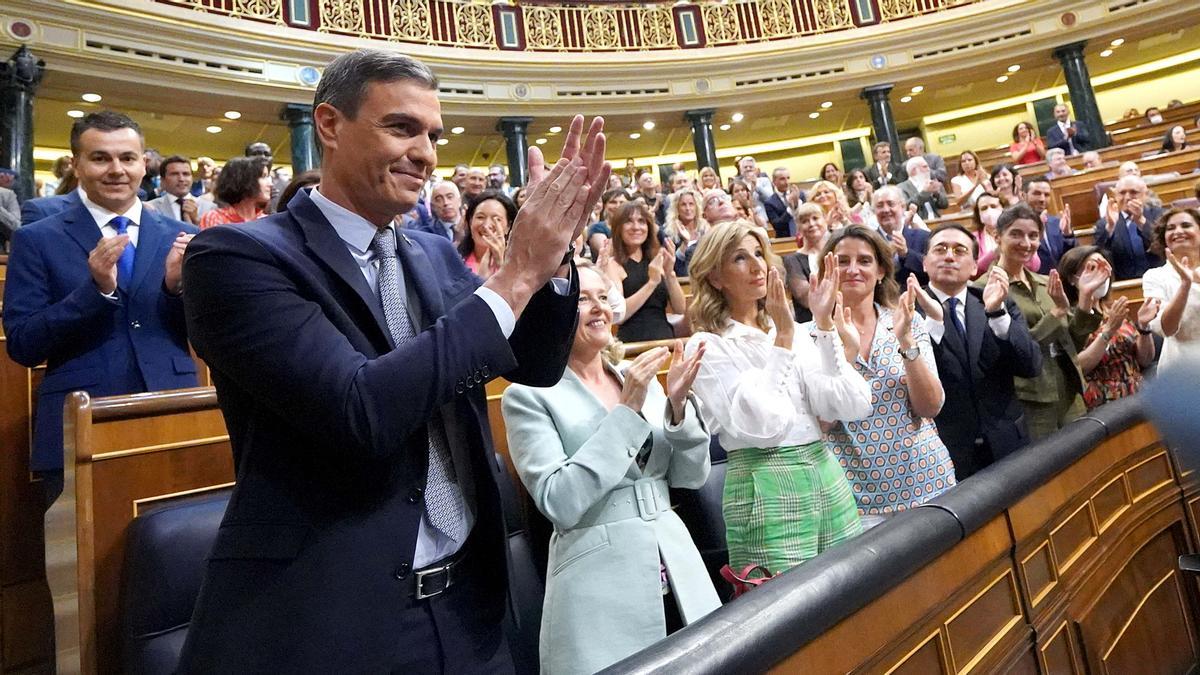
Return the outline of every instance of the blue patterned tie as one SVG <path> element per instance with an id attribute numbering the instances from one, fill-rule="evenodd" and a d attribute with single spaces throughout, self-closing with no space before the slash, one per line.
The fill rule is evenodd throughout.
<path id="1" fill-rule="evenodd" d="M 131 240 L 125 248 L 117 262 L 118 278 L 118 287 L 126 288 L 132 276 L 135 256 L 135 247 Z M 128 228 L 132 221 L 128 218 L 123 216 L 117 216 L 110 220 L 108 224 L 115 229 L 118 235 L 126 235 Z"/>
<path id="2" fill-rule="evenodd" d="M 428 444 L 428 469 L 424 500 L 428 521 L 439 531 L 458 542 L 465 541 L 465 529 L 464 498 L 460 487 L 455 480 L 454 468 L 443 429 L 437 424 L 428 424 L 427 428 Z M 395 235 L 391 229 L 386 227 L 378 230 L 371 244 L 371 250 L 378 262 L 378 291 L 388 329 L 397 346 L 416 336 L 405 302 L 399 291 L 399 273 Z"/>

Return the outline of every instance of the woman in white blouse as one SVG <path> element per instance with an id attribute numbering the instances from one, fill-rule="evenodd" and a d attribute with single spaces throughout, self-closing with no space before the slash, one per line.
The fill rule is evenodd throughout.
<path id="1" fill-rule="evenodd" d="M 1153 239 L 1156 250 L 1164 250 L 1169 264 L 1148 270 L 1141 281 L 1145 300 L 1158 299 L 1162 308 L 1157 317 L 1150 322 L 1149 328 L 1165 338 L 1158 368 L 1166 369 L 1182 357 L 1200 358 L 1200 272 L 1196 269 L 1200 261 L 1200 211 L 1192 208 L 1175 208 L 1163 215 L 1154 228 Z"/>
<path id="2" fill-rule="evenodd" d="M 689 318 L 698 332 L 687 343 L 686 354 L 706 349 L 693 389 L 701 401 L 702 414 L 710 432 L 717 434 L 730 459 L 722 500 L 730 562 L 735 571 L 752 564 L 763 565 L 773 573 L 780 573 L 861 532 L 861 526 L 849 484 L 837 460 L 823 445 L 819 420 L 856 420 L 871 413 L 870 387 L 847 362 L 833 315 L 838 291 L 837 265 L 826 263 L 827 274 L 812 281 L 809 302 L 816 327 L 812 337 L 793 321 L 791 304 L 774 254 L 764 233 L 743 220 L 713 227 L 700 242 L 690 267 L 694 294 Z"/>

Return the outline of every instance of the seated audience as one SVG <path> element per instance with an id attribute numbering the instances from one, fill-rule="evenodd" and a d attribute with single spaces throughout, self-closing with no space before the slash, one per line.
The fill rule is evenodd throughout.
<path id="1" fill-rule="evenodd" d="M 1028 122 L 1022 121 L 1015 126 L 1012 132 L 1013 141 L 1009 148 L 1010 157 L 1015 165 L 1033 164 L 1046 158 L 1045 145 L 1032 126 Z"/>
<path id="2" fill-rule="evenodd" d="M 873 147 L 873 164 L 866 169 L 865 174 L 871 185 L 875 189 L 890 185 L 896 185 L 904 181 L 907 177 L 902 166 L 892 160 L 892 152 L 891 145 L 886 142 L 877 142 Z"/>
<path id="3" fill-rule="evenodd" d="M 516 189 L 513 193 L 512 198 L 519 210 L 522 207 L 529 196 L 529 190 L 524 186 Z M 616 187 L 620 187 L 619 183 Z"/>
<path id="4" fill-rule="evenodd" d="M 989 175 L 980 164 L 977 154 L 969 150 L 961 153 L 958 164 L 957 175 L 951 179 L 951 186 L 956 206 L 961 210 L 965 210 L 971 206 L 980 195 L 986 192 L 991 192 L 991 184 Z"/>
<path id="5" fill-rule="evenodd" d="M 929 231 L 913 226 L 912 221 L 914 216 L 906 207 L 906 202 L 899 188 L 895 186 L 886 186 L 875 191 L 873 197 L 875 215 L 879 225 L 877 233 L 888 243 L 893 254 L 889 258 L 887 268 L 895 272 L 895 281 L 906 284 L 909 274 L 916 275 L 919 283 L 923 284 L 928 282 L 924 270 L 923 258 L 928 245 Z"/>
<path id="6" fill-rule="evenodd" d="M 468 202 L 477 197 L 487 189 L 488 180 L 487 173 L 481 168 L 468 168 L 462 180 L 462 184 L 460 190 L 464 202 Z"/>
<path id="7" fill-rule="evenodd" d="M 1094 232 L 1094 243 L 1111 254 L 1116 280 L 1141 278 L 1147 270 L 1163 265 L 1163 260 L 1151 250 L 1154 226 L 1163 211 L 1160 207 L 1146 205 L 1147 189 L 1145 182 L 1140 176 L 1127 175 L 1119 178 L 1115 186 L 1116 198 L 1109 199 Z"/>
<path id="8" fill-rule="evenodd" d="M 1021 201 L 1022 179 L 1011 164 L 999 164 L 991 170 L 991 182 L 995 193 L 1004 208 L 1014 205 Z"/>
<path id="9" fill-rule="evenodd" d="M 704 354 L 702 348 L 685 360 L 679 343 L 673 356 L 664 346 L 646 352 L 625 364 L 610 331 L 612 315 L 606 295 L 610 284 L 594 267 L 579 267 L 579 319 L 566 370 L 558 383 L 546 389 L 514 384 L 505 389 L 501 404 L 512 462 L 538 510 L 553 523 L 539 644 L 542 673 L 596 673 L 720 607 L 720 601 L 698 551 L 684 523 L 670 507 L 669 488 L 698 489 L 709 475 L 709 437 L 689 394 Z M 655 374 L 669 363 L 665 392 Z"/>
<path id="10" fill-rule="evenodd" d="M 320 169 L 310 169 L 295 176 L 280 194 L 279 203 L 279 210 L 285 210 L 290 203 L 291 199 L 302 189 L 318 185 L 321 178 L 321 173 Z"/>
<path id="11" fill-rule="evenodd" d="M 457 185 L 451 181 L 438 181 L 432 188 L 430 194 L 430 217 L 427 222 L 418 221 L 414 228 L 442 236 L 458 247 L 466 235 L 466 230 L 463 226 L 463 212 L 462 199 Z"/>
<path id="12" fill-rule="evenodd" d="M 1058 103 L 1052 111 L 1056 122 L 1047 130 L 1045 146 L 1049 149 L 1060 149 L 1067 155 L 1075 155 L 1089 147 L 1090 143 L 1084 128 L 1075 120 L 1070 120 L 1070 112 L 1066 103 Z"/>
<path id="13" fill-rule="evenodd" d="M 843 184 L 844 177 L 842 172 L 836 163 L 828 162 L 822 166 L 819 176 L 821 180 L 827 181 L 837 185 Z"/>
<path id="14" fill-rule="evenodd" d="M 1027 182 L 1026 197 L 1025 201 L 1039 216 L 1044 224 L 1044 233 L 1036 255 L 1040 266 L 1035 270 L 1040 274 L 1049 274 L 1050 270 L 1056 268 L 1062 255 L 1076 245 L 1071 219 L 1069 205 L 1065 206 L 1061 216 L 1050 215 L 1047 209 L 1052 193 L 1050 182 L 1043 178 L 1036 177 Z"/>
<path id="15" fill-rule="evenodd" d="M 732 197 L 723 190 L 710 190 L 704 193 L 702 216 L 710 227 L 719 224 L 733 221 L 737 216 L 732 204 L 735 199 L 744 204 L 751 198 L 753 194 L 743 181 L 736 178 L 733 182 Z M 755 221 L 766 231 L 768 226 L 765 221 L 759 222 Z"/>
<path id="16" fill-rule="evenodd" d="M 763 203 L 766 217 L 774 232 L 776 237 L 792 237 L 795 232 L 795 224 L 791 211 L 788 192 L 790 177 L 790 171 L 785 167 L 778 167 L 773 170 L 771 182 L 773 190 Z"/>
<path id="17" fill-rule="evenodd" d="M 217 201 L 225 205 L 209 211 L 201 217 L 199 227 L 203 230 L 214 226 L 252 221 L 265 216 L 267 207 L 271 200 L 272 178 L 269 172 L 270 160 L 262 156 L 249 157 L 235 157 L 225 164 L 217 178 L 214 194 Z"/>
<path id="18" fill-rule="evenodd" d="M 861 226 L 851 226 L 834 233 L 826 244 L 819 272 L 824 278 L 835 265 L 849 321 L 839 328 L 847 359 L 872 388 L 871 415 L 852 421 L 842 421 L 827 429 L 825 438 L 848 476 L 865 527 L 876 525 L 895 513 L 919 505 L 955 485 L 954 468 L 932 419 L 940 412 L 945 396 L 924 322 L 917 319 L 915 304 L 919 288 L 916 280 L 910 276 L 904 294 L 898 294 L 890 247 L 878 234 Z"/>
<path id="19" fill-rule="evenodd" d="M 785 281 L 792 299 L 796 323 L 804 323 L 813 319 L 808 304 L 808 297 L 811 279 L 815 272 L 820 254 L 829 236 L 830 231 L 820 206 L 813 202 L 808 202 L 797 207 L 795 215 L 798 231 L 797 238 L 798 250 L 784 257 Z"/>
<path id="20" fill-rule="evenodd" d="M 942 210 L 948 208 L 949 204 L 943 183 L 932 174 L 931 168 L 922 156 L 909 158 L 904 166 L 908 178 L 897 186 L 903 194 L 908 205 L 916 207 L 917 212 L 921 217 L 931 219 L 939 217 Z"/>
<path id="21" fill-rule="evenodd" d="M 710 166 L 706 166 L 701 168 L 698 175 L 699 179 L 698 189 L 702 192 L 711 189 L 716 189 L 720 188 L 720 178 L 716 170 Z"/>
<path id="22" fill-rule="evenodd" d="M 829 229 L 836 229 L 853 224 L 861 224 L 861 220 L 853 214 L 846 199 L 844 191 L 838 188 L 837 184 L 822 180 L 814 184 L 810 192 L 810 202 L 818 205 L 823 213 L 825 221 Z"/>
<path id="23" fill-rule="evenodd" d="M 873 188 L 863 169 L 853 169 L 847 173 L 845 190 L 847 202 L 850 206 L 851 214 L 858 217 L 862 224 L 877 229 L 878 224 L 874 216 L 873 207 Z"/>
<path id="24" fill-rule="evenodd" d="M 1128 321 L 1129 305 L 1127 297 L 1111 300 L 1111 283 L 1106 283 L 1097 290 L 1096 306 L 1103 318 L 1101 325 L 1087 338 L 1086 345 L 1078 354 L 1079 367 L 1087 380 L 1083 399 L 1089 411 L 1107 402 L 1131 395 L 1140 390 L 1143 380 L 1143 370 L 1153 363 L 1156 350 L 1149 324 L 1157 315 L 1160 303 L 1157 299 L 1146 299 L 1135 316 L 1136 322 Z M 1057 267 L 1069 300 L 1075 303 L 1079 293 L 1077 283 L 1084 272 L 1100 267 L 1112 269 L 1103 249 L 1095 246 L 1085 246 L 1068 252 Z"/>
<path id="25" fill-rule="evenodd" d="M 1170 264 L 1148 270 L 1142 279 L 1143 295 L 1147 301 L 1158 300 L 1162 307 L 1158 316 L 1150 322 L 1150 328 L 1164 339 L 1158 370 L 1174 367 L 1177 362 L 1185 358 L 1200 359 L 1200 273 L 1196 270 L 1200 261 L 1200 212 L 1193 208 L 1175 208 L 1166 213 L 1154 229 L 1155 250 L 1164 251 Z"/>
<path id="26" fill-rule="evenodd" d="M 592 224 L 586 230 L 587 241 L 593 251 L 598 251 L 606 240 L 611 237 L 611 231 L 608 224 L 618 210 L 631 200 L 630 194 L 622 188 L 615 188 L 604 192 L 600 200 L 601 210 L 601 215 L 603 219 Z"/>
<path id="27" fill-rule="evenodd" d="M 509 233 L 517 213 L 517 207 L 509 198 L 499 191 L 485 190 L 468 200 L 464 220 L 462 239 L 458 246 L 458 250 L 468 268 L 479 277 L 485 280 L 498 270 L 504 261 Z"/>
<path id="28" fill-rule="evenodd" d="M 918 136 L 907 138 L 904 146 L 906 154 L 906 173 L 907 171 L 907 159 L 922 157 L 929 168 L 933 179 L 944 184 L 949 180 L 946 165 L 944 159 L 936 153 L 926 152 L 924 140 Z"/>
<path id="29" fill-rule="evenodd" d="M 1100 168 L 1103 162 L 1100 153 L 1093 150 L 1091 150 L 1084 153 L 1082 158 L 1083 166 L 1083 170 L 1090 170 Z"/>
<path id="30" fill-rule="evenodd" d="M 985 194 L 978 199 L 973 209 L 973 218 L 978 249 L 977 262 L 975 277 L 979 277 L 985 274 L 999 255 L 997 223 L 1000 215 L 1004 210 L 998 197 L 992 194 Z M 1035 253 L 1025 265 L 1026 269 L 1038 273 L 1042 266 L 1039 255 Z"/>
<path id="31" fill-rule="evenodd" d="M 1123 116 L 1123 119 L 1134 119 L 1140 117 L 1141 113 L 1135 108 L 1129 108 Z"/>
<path id="32" fill-rule="evenodd" d="M 657 226 L 648 207 L 637 201 L 625 204 L 612 219 L 612 260 L 607 273 L 610 278 L 621 283 L 626 303 L 626 314 L 620 324 L 617 335 L 623 342 L 637 342 L 674 338 L 674 332 L 666 313 L 682 314 L 685 310 L 685 297 L 675 272 L 675 248 L 669 238 L 660 244 Z"/>
<path id="33" fill-rule="evenodd" d="M 1066 159 L 1066 154 L 1061 148 L 1052 148 L 1047 151 L 1046 157 L 1049 170 L 1044 176 L 1047 180 L 1059 177 L 1071 176 L 1076 173 L 1070 166 Z"/>
<path id="34" fill-rule="evenodd" d="M 675 248 L 675 271 L 678 276 L 688 276 L 688 263 L 698 241 L 709 228 L 700 211 L 702 198 L 700 193 L 692 187 L 685 187 L 674 194 L 667 212 L 665 232 Z"/>
<path id="35" fill-rule="evenodd" d="M 734 222 L 712 228 L 700 244 L 692 263 L 693 304 L 689 316 L 696 332 L 687 344 L 686 354 L 690 357 L 705 349 L 694 386 L 709 433 L 715 435 L 729 456 L 722 503 L 730 566 L 737 571 L 748 565 L 762 565 L 775 574 L 786 570 L 861 532 L 859 517 L 845 472 L 821 439 L 820 420 L 859 420 L 871 412 L 870 387 L 848 362 L 834 317 L 837 289 L 837 267 L 831 260 L 812 287 L 809 300 L 814 318 L 812 331 L 793 323 L 792 308 L 766 234 L 746 222 Z"/>
<path id="36" fill-rule="evenodd" d="M 1145 110 L 1144 117 L 1147 122 L 1151 125 L 1160 124 L 1163 120 L 1161 112 L 1156 106 L 1150 106 Z"/>
<path id="37" fill-rule="evenodd" d="M 1187 137 L 1185 128 L 1181 125 L 1176 125 L 1171 127 L 1165 136 L 1161 148 L 1161 152 L 1175 152 L 1185 150 L 1188 146 Z"/>
<path id="38" fill-rule="evenodd" d="M 1015 379 L 1017 396 L 1024 406 L 1032 440 L 1044 438 L 1087 411 L 1082 396 L 1086 381 L 1078 366 L 1077 351 L 1101 322 L 1101 315 L 1094 311 L 1096 291 L 1110 280 L 1108 269 L 1099 267 L 1084 272 L 1076 285 L 1080 292 L 1077 301 L 1072 306 L 1057 270 L 1051 270 L 1048 277 L 1028 271 L 1026 264 L 1036 253 L 1044 226 L 1038 214 L 1026 204 L 1020 204 L 1003 210 L 997 223 L 1000 256 L 992 267 L 1001 269 L 1009 278 L 1009 296 L 1016 302 L 1041 350 L 1043 366 L 1038 377 Z M 990 275 L 975 282 L 976 287 L 986 287 Z"/>
<path id="39" fill-rule="evenodd" d="M 964 227 L 951 223 L 932 232 L 929 252 L 925 258 L 925 268 L 930 280 L 927 292 L 919 291 L 916 299 L 925 317 L 925 326 L 931 341 L 939 378 L 946 390 L 954 395 L 947 396 L 935 420 L 938 432 L 946 446 L 954 466 L 956 480 L 960 481 L 1029 443 L 1023 408 L 1015 395 L 1014 377 L 1035 378 L 1041 370 L 1041 352 L 1015 302 L 1008 297 L 1009 281 L 1004 271 L 994 268 L 983 288 L 968 285 L 976 270 L 977 242 Z"/>
<path id="40" fill-rule="evenodd" d="M 193 184 L 191 188 L 191 192 L 195 197 L 199 198 L 206 193 L 211 192 L 215 177 L 214 171 L 216 168 L 216 163 L 212 158 L 205 156 L 199 156 L 196 161 L 196 171 Z"/>

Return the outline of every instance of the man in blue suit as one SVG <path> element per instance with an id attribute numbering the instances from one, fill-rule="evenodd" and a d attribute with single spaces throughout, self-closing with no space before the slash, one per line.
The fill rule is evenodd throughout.
<path id="1" fill-rule="evenodd" d="M 1053 108 L 1055 123 L 1046 130 L 1046 148 L 1061 148 L 1068 156 L 1077 154 L 1091 148 L 1085 129 L 1074 120 L 1070 120 L 1070 113 L 1066 104 L 1060 103 Z"/>
<path id="2" fill-rule="evenodd" d="M 1162 207 L 1145 206 L 1147 186 L 1140 176 L 1127 175 L 1120 178 L 1115 185 L 1116 198 L 1108 200 L 1106 211 L 1095 226 L 1094 245 L 1107 249 L 1112 256 L 1114 277 L 1118 280 L 1141 278 L 1148 269 L 1163 265 L 1164 261 L 1151 250 L 1153 227 L 1162 213 Z"/>
<path id="3" fill-rule="evenodd" d="M 920 285 L 925 285 L 928 281 L 924 267 L 924 257 L 929 241 L 929 232 L 912 225 L 913 214 L 907 207 L 907 201 L 900 189 L 893 185 L 886 185 L 873 193 L 873 203 L 876 217 L 880 226 L 878 232 L 892 247 L 895 255 L 896 281 L 904 287 L 910 275 L 915 275 Z"/>
<path id="4" fill-rule="evenodd" d="M 28 225 L 64 211 L 80 207 L 83 203 L 80 196 L 82 189 L 77 189 L 65 194 L 29 199 L 21 203 L 21 225 Z"/>
<path id="5" fill-rule="evenodd" d="M 1015 395 L 1013 377 L 1035 377 L 1042 368 L 1041 353 L 1016 302 L 1008 298 L 1008 278 L 999 266 L 993 268 L 984 288 L 968 285 L 976 269 L 977 243 L 974 236 L 958 224 L 947 224 L 933 232 L 924 262 L 929 281 L 928 293 L 918 297 L 932 343 L 939 376 L 948 395 L 935 421 L 941 438 L 948 448 L 959 481 L 1029 443 L 1023 407 Z"/>
<path id="6" fill-rule="evenodd" d="M 596 119 L 582 145 L 583 119 L 572 121 L 561 159 L 547 175 L 540 151 L 530 148 L 530 196 L 512 228 L 505 262 L 482 286 L 442 235 L 394 229 L 394 215 L 410 210 L 437 161 L 436 142 L 443 131 L 435 77 L 424 65 L 399 53 L 365 50 L 339 56 L 325 70 L 314 99 L 314 126 L 323 150 L 322 182 L 294 197 L 285 210 L 256 222 L 205 230 L 188 248 L 184 271 L 187 318 L 193 345 L 210 367 L 231 439 L 238 479 L 212 553 L 180 663 L 180 672 L 510 672 L 513 667 L 501 626 L 505 605 L 505 539 L 492 455 L 484 383 L 498 376 L 538 387 L 560 380 L 572 342 L 579 301 L 568 249 L 608 181 L 601 120 Z"/>
<path id="7" fill-rule="evenodd" d="M 1061 217 L 1048 214 L 1047 209 L 1052 192 L 1050 181 L 1041 176 L 1029 178 L 1025 190 L 1025 201 L 1042 218 L 1044 225 L 1042 238 L 1037 252 L 1040 263 L 1039 274 L 1048 275 L 1050 270 L 1055 269 L 1063 254 L 1076 246 L 1077 241 L 1073 234 L 1069 205 L 1065 206 Z"/>
<path id="8" fill-rule="evenodd" d="M 63 460 L 63 400 L 70 391 L 85 390 L 96 397 L 197 386 L 196 366 L 188 351 L 181 293 L 183 251 L 195 227 L 155 215 L 136 198 L 145 167 L 142 157 L 143 140 L 137 124 L 122 114 L 105 111 L 87 115 L 74 123 L 71 134 L 74 169 L 84 192 L 79 205 L 18 229 L 13 239 L 4 298 L 4 325 L 9 356 L 28 368 L 46 362 L 47 372 L 38 390 L 31 470 L 43 476 L 48 503 L 61 491 Z"/>
<path id="9" fill-rule="evenodd" d="M 772 171 L 772 185 L 774 190 L 763 204 L 767 219 L 773 228 L 776 237 L 790 237 L 795 235 L 795 224 L 788 201 L 788 190 L 790 178 L 790 173 L 786 167 L 778 167 Z"/>

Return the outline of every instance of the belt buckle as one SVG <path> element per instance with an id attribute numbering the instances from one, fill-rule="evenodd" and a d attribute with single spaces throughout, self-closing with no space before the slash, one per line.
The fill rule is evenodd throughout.
<path id="1" fill-rule="evenodd" d="M 662 511 L 658 504 L 658 496 L 655 487 L 656 481 L 640 479 L 634 483 L 635 498 L 639 516 L 646 521 L 651 521 L 657 519 L 658 514 Z"/>
<path id="2" fill-rule="evenodd" d="M 421 600 L 439 595 L 445 591 L 449 586 L 451 582 L 451 576 L 450 574 L 453 563 L 447 563 L 447 564 L 431 569 L 416 572 L 416 584 L 415 599 Z M 426 577 L 439 574 L 444 572 L 444 580 L 441 587 L 430 592 L 426 592 L 424 586 Z"/>

